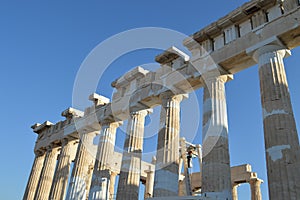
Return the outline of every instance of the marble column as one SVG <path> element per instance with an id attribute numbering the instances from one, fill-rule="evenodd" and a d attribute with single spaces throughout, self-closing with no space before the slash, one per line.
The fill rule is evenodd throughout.
<path id="1" fill-rule="evenodd" d="M 112 167 L 110 164 L 110 159 L 112 155 L 113 157 L 114 151 L 115 141 L 116 135 L 116 131 L 119 126 L 122 123 L 118 122 L 105 122 L 103 123 L 102 124 L 102 129 L 100 135 L 99 144 L 98 142 L 97 154 L 93 173 L 92 180 L 90 188 L 89 197 L 90 200 L 94 200 L 107 199 L 110 195 L 109 196 L 109 191 L 107 191 L 107 184 L 109 184 L 110 174 L 110 170 L 108 170 Z M 107 181 L 104 185 L 102 179 Z"/>
<path id="2" fill-rule="evenodd" d="M 144 194 L 144 198 L 149 198 L 153 197 L 153 193 L 154 179 L 154 172 L 151 168 L 150 166 L 149 169 L 145 171 L 147 175 L 146 179 L 145 190 Z"/>
<path id="3" fill-rule="evenodd" d="M 72 152 L 72 148 L 74 147 L 74 141 L 70 141 L 67 139 L 63 139 L 62 142 L 62 146 L 58 162 L 57 167 L 52 185 L 51 192 L 49 199 L 50 200 L 63 199 L 65 198 L 69 175 L 70 171 L 70 167 L 72 160 L 71 156 Z"/>
<path id="4" fill-rule="evenodd" d="M 249 183 L 250 183 L 251 193 L 251 200 L 262 200 L 262 198 L 260 186 L 263 181 L 261 179 L 255 178 L 256 179 L 251 179 Z"/>
<path id="5" fill-rule="evenodd" d="M 115 194 L 114 193 L 116 192 L 114 191 L 116 178 L 117 176 L 119 174 L 113 171 L 110 171 L 110 176 L 109 191 L 109 199 L 114 199 Z"/>
<path id="6" fill-rule="evenodd" d="M 225 82 L 232 79 L 232 76 L 228 75 L 212 76 L 203 75 L 203 79 L 205 84 L 203 99 L 203 133 L 202 138 L 203 144 L 202 181 L 202 195 L 208 197 L 214 198 L 218 200 L 232 200 L 232 194 L 231 175 L 229 154 L 228 135 L 228 127 L 226 103 L 225 90 Z"/>
<path id="7" fill-rule="evenodd" d="M 66 200 L 85 200 L 88 196 L 89 187 L 91 182 L 92 172 L 92 170 L 94 166 L 95 159 L 91 154 L 92 148 L 92 143 L 94 138 L 98 133 L 98 131 L 91 132 L 87 132 L 85 131 L 82 135 L 79 142 L 73 168 L 68 190 Z"/>
<path id="8" fill-rule="evenodd" d="M 44 162 L 42 171 L 40 177 L 39 181 L 35 195 L 34 199 L 36 200 L 47 199 L 49 198 L 51 187 L 55 171 L 57 158 L 58 152 L 58 147 L 53 147 L 52 145 L 47 147 L 47 151 Z"/>
<path id="9" fill-rule="evenodd" d="M 270 200 L 292 199 L 300 199 L 300 155 L 299 140 L 296 127 L 286 75 L 283 60 L 285 56 L 289 55 L 290 51 L 275 45 L 267 45 L 257 50 L 254 54 L 254 59 L 258 62 L 260 82 L 261 99 L 263 114 L 264 134 L 268 179 Z"/>
<path id="10" fill-rule="evenodd" d="M 156 161 L 156 167 L 154 185 L 154 197 L 174 196 L 178 196 L 179 167 L 180 156 L 179 155 L 179 149 L 180 115 L 180 102 L 188 95 L 181 95 L 163 94 L 161 96 L 162 104 L 160 116 L 160 124 L 158 136 L 157 150 Z"/>
<path id="11" fill-rule="evenodd" d="M 121 172 L 120 172 L 118 188 L 117 193 L 117 200 L 138 200 L 139 196 L 139 192 L 141 169 L 141 161 L 143 146 L 144 126 L 145 120 L 145 116 L 151 111 L 147 110 L 141 110 L 143 111 L 131 112 L 130 114 L 130 118 L 128 119 L 127 134 L 125 139 L 123 157 L 122 156 Z"/>
<path id="12" fill-rule="evenodd" d="M 33 200 L 34 198 L 35 193 L 37 189 L 38 184 L 41 172 L 42 172 L 43 165 L 45 157 L 45 152 L 41 152 L 39 151 L 35 153 L 35 157 L 33 165 L 31 171 L 28 181 L 23 198 L 23 200 Z"/>
<path id="13" fill-rule="evenodd" d="M 238 200 L 238 193 L 237 189 L 239 186 L 239 184 L 233 184 L 232 187 L 232 200 Z"/>

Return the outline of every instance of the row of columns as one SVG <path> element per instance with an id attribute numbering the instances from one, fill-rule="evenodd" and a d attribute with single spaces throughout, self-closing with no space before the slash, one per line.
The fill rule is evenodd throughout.
<path id="1" fill-rule="evenodd" d="M 107 170 L 110 167 L 107 165 L 109 157 L 113 154 L 114 148 L 116 128 L 121 124 L 108 122 L 110 123 L 103 123 L 99 141 L 96 161 L 90 156 L 85 143 L 90 141 L 94 138 L 96 133 L 83 133 L 79 143 L 66 199 L 85 199 L 89 190 L 89 199 L 107 199 L 112 197 L 108 195 L 114 193 L 114 183 L 116 175 L 113 171 Z M 159 135 L 161 139 L 157 147 L 159 153 L 157 155 L 157 168 L 161 168 L 154 178 L 154 171 L 152 170 L 147 171 L 147 175 L 145 197 L 153 197 L 153 190 L 154 180 L 157 187 L 154 191 L 157 191 L 157 196 L 177 195 L 178 191 L 178 186 L 171 188 L 163 188 L 166 183 L 166 178 L 170 178 L 173 181 L 178 182 L 179 162 L 179 155 L 178 151 L 179 139 L 179 114 L 180 110 L 179 103 L 186 95 L 167 95 L 162 95 L 161 128 Z M 138 199 L 139 188 L 141 172 L 141 159 L 143 147 L 143 139 L 145 116 L 151 112 L 151 110 L 142 110 L 144 111 L 131 112 L 128 124 L 122 160 L 117 199 Z M 65 194 L 71 160 L 69 154 L 70 145 L 67 141 L 63 141 L 55 176 L 53 177 L 58 153 L 58 148 L 53 149 L 49 148 L 44 159 L 42 154 L 36 158 L 32 171 L 35 177 L 39 177 L 38 172 L 42 172 L 39 179 L 38 187 L 26 189 L 24 199 L 55 199 L 61 199 Z M 108 191 L 103 188 L 103 178 L 108 181 Z M 28 191 L 36 191 L 37 194 L 27 195 Z M 89 175 L 93 165 L 93 177 Z M 32 174 L 29 179 L 34 179 Z M 41 166 L 45 166 L 41 171 Z M 90 184 L 91 189 L 87 188 Z M 158 176 L 160 172 L 162 176 Z M 46 174 L 47 178 L 43 178 Z M 39 168 L 34 166 L 40 166 Z"/>
<path id="2" fill-rule="evenodd" d="M 173 95 L 169 93 L 161 95 L 162 105 L 160 120 L 160 129 L 158 138 L 156 170 L 155 175 L 153 170 L 147 171 L 147 176 L 145 192 L 144 196 L 148 198 L 154 196 L 177 196 L 178 190 L 179 170 L 179 147 L 180 111 L 180 103 L 187 95 Z M 143 143 L 145 118 L 147 114 L 151 113 L 151 110 L 143 110 L 141 111 L 131 112 L 128 122 L 127 133 L 124 144 L 124 148 L 117 192 L 117 199 L 127 200 L 138 199 L 141 175 L 141 159 L 143 148 Z M 97 155 L 97 159 L 100 159 L 95 164 L 89 199 L 107 199 L 107 195 L 112 194 L 114 182 L 112 182 L 109 178 L 110 174 L 109 167 L 105 163 L 107 159 L 107 155 L 113 155 L 113 146 L 115 138 L 115 134 L 117 126 L 112 126 L 112 122 L 109 126 L 102 126 L 102 130 L 103 136 L 100 136 L 100 138 Z M 109 191 L 107 191 L 107 183 L 109 186 Z M 102 183 L 108 180 L 111 182 Z M 110 148 L 112 152 L 106 150 Z"/>
<path id="3" fill-rule="evenodd" d="M 270 199 L 295 199 L 300 198 L 300 153 L 299 142 L 283 63 L 283 59 L 288 51 L 274 45 L 267 45 L 257 50 L 253 55 L 259 66 L 259 70 L 261 93 L 261 100 L 263 111 L 265 145 Z M 229 75 L 204 74 L 202 78 L 205 83 L 203 99 L 203 151 L 202 174 L 202 190 L 203 196 L 230 200 L 236 197 L 232 192 L 228 138 L 228 128 L 225 89 L 225 83 L 233 77 Z M 91 157 L 83 143 L 89 141 L 93 134 L 84 134 L 80 141 L 68 191 L 67 199 L 85 199 L 91 184 L 89 199 L 105 199 L 104 195 L 113 194 L 114 172 L 108 170 L 107 162 L 109 155 L 113 154 L 116 129 L 119 123 L 103 123 L 102 127 L 97 156 L 97 161 Z M 176 95 L 169 93 L 161 94 L 162 107 L 160 117 L 160 129 L 158 135 L 156 171 L 154 178 L 153 197 L 178 196 L 179 161 L 180 102 L 184 99 L 185 95 Z M 64 141 L 53 185 L 52 185 L 58 150 L 57 148 L 48 148 L 46 154 L 37 153 L 25 193 L 24 199 L 47 199 L 50 194 L 50 199 L 60 198 L 64 195 L 66 190 L 67 172 L 70 167 L 69 147 L 68 142 Z M 143 149 L 143 139 L 145 116 L 149 113 L 149 109 L 130 113 L 122 160 L 117 199 L 138 199 L 141 170 L 141 157 Z M 101 193 L 100 188 L 103 189 L 103 181 L 107 181 L 106 185 L 110 192 Z M 252 191 L 257 191 L 254 183 Z M 93 168 L 93 177 L 90 175 Z"/>
<path id="4" fill-rule="evenodd" d="M 73 155 L 72 150 L 76 148 L 76 141 L 70 141 L 66 139 L 62 139 L 62 146 L 59 154 L 59 147 L 52 145 L 48 146 L 45 152 L 36 152 L 36 154 L 31 173 L 26 187 L 25 192 L 23 199 L 61 199 L 65 196 L 68 182 L 70 167 L 72 160 Z M 57 161 L 58 154 L 59 155 L 58 162 Z"/>
<path id="5" fill-rule="evenodd" d="M 65 196 L 68 183 L 68 180 L 70 168 L 72 160 L 72 149 L 74 145 L 74 144 L 66 139 L 63 139 L 62 144 L 62 148 L 60 153 L 55 175 L 54 177 L 53 184 L 51 190 L 50 199 L 63 199 Z"/>
<path id="6" fill-rule="evenodd" d="M 179 163 L 180 159 L 179 154 L 179 142 L 180 120 L 180 102 L 188 95 L 175 95 L 171 93 L 165 93 L 160 96 L 162 104 L 160 116 L 160 124 L 158 136 L 156 161 L 155 174 L 153 170 L 148 170 L 144 197 L 147 198 L 151 197 L 178 196 L 179 167 Z M 117 200 L 127 200 L 138 199 L 141 170 L 141 156 L 143 144 L 144 121 L 146 114 L 150 113 L 149 109 L 144 111 L 132 112 L 128 123 L 126 140 L 125 138 L 124 150 L 121 169 L 117 194 Z"/>
<path id="7" fill-rule="evenodd" d="M 263 115 L 265 146 L 270 199 L 274 200 L 287 199 L 300 199 L 300 155 L 299 140 L 296 128 L 288 86 L 283 62 L 283 58 L 291 52 L 277 45 L 265 45 L 254 52 L 253 57 L 258 63 L 260 83 L 261 100 Z M 204 196 L 211 197 L 218 199 L 233 199 L 232 195 L 230 177 L 230 162 L 228 148 L 228 128 L 226 108 L 225 88 L 224 83 L 229 80 L 228 75 L 214 76 L 204 73 L 203 77 L 205 82 L 204 93 L 203 120 L 203 152 L 202 175 L 202 192 Z M 252 199 L 261 199 L 259 186 L 261 184 L 256 179 L 250 182 L 252 190 Z"/>
<path id="8" fill-rule="evenodd" d="M 55 170 L 56 162 L 58 154 L 58 147 L 53 147 L 49 146 L 48 148 L 47 146 L 47 150 L 44 163 L 43 165 L 43 169 L 42 169 L 39 181 L 35 195 L 35 200 L 42 199 L 47 199 L 49 196 L 53 179 L 54 174 Z"/>

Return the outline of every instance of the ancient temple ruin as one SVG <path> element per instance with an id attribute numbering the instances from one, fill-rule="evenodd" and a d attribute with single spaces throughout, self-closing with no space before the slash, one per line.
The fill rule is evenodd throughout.
<path id="1" fill-rule="evenodd" d="M 299 141 L 283 62 L 284 58 L 291 55 L 290 50 L 300 45 L 300 9 L 298 0 L 252 0 L 215 22 L 186 38 L 183 43 L 191 53 L 191 57 L 175 47 L 171 47 L 154 59 L 162 66 L 157 71 L 148 71 L 140 67 L 128 72 L 111 84 L 116 90 L 111 100 L 98 94 L 93 94 L 88 98 L 95 104 L 81 112 L 71 107 L 61 113 L 65 120 L 54 124 L 48 121 L 31 127 L 38 136 L 34 150 L 35 158 L 24 195 L 23 200 L 98 199 L 137 200 L 139 196 L 139 184 L 145 184 L 144 197 L 149 199 L 224 200 L 238 200 L 237 187 L 245 182 L 251 185 L 251 200 L 261 200 L 260 184 L 263 182 L 248 164 L 237 166 L 230 166 L 228 143 L 228 128 L 225 89 L 226 82 L 231 81 L 236 73 L 257 64 L 259 69 L 261 101 L 262 106 L 269 195 L 271 200 L 285 200 L 300 199 L 300 154 Z M 191 144 L 180 136 L 180 103 L 188 97 L 188 93 L 204 87 L 203 111 L 202 144 Z M 156 158 L 151 162 L 142 161 L 145 116 L 152 112 L 152 107 L 161 106 Z M 123 153 L 116 152 L 114 148 L 117 128 L 127 119 L 128 124 Z M 200 168 L 199 172 L 189 173 L 189 153 L 198 158 Z M 93 145 L 93 140 L 98 135 L 100 136 L 97 145 Z M 114 188 L 118 177 L 118 187 Z"/>

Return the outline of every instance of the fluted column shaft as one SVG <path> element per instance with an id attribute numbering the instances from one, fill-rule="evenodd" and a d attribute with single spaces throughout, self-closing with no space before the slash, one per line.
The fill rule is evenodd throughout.
<path id="1" fill-rule="evenodd" d="M 119 175 L 115 172 L 111 171 L 110 176 L 109 190 L 109 194 L 110 194 L 109 198 L 112 199 L 114 198 L 114 192 L 115 184 L 116 176 Z"/>
<path id="2" fill-rule="evenodd" d="M 203 133 L 202 137 L 203 145 L 202 179 L 202 192 L 204 196 L 211 197 L 222 200 L 226 199 L 231 200 L 232 197 L 231 175 L 229 154 L 228 135 L 228 127 L 226 103 L 225 86 L 225 82 L 233 78 L 227 75 L 222 75 L 215 77 L 205 77 L 205 83 L 203 99 Z"/>
<path id="3" fill-rule="evenodd" d="M 47 151 L 44 162 L 43 167 L 38 185 L 34 199 L 37 200 L 45 199 L 46 200 L 49 198 L 51 187 L 54 175 L 56 164 L 58 152 L 58 147 L 47 147 Z"/>
<path id="4" fill-rule="evenodd" d="M 110 174 L 108 169 L 111 167 L 110 164 L 110 159 L 114 152 L 114 148 L 116 135 L 116 130 L 120 123 L 118 122 L 106 122 L 102 124 L 102 128 L 98 145 L 97 153 L 92 179 L 89 195 L 89 199 L 92 200 L 96 200 L 107 199 L 110 195 L 109 196 L 109 191 L 107 191 L 107 185 L 103 185 L 102 178 L 106 176 L 106 184 L 109 184 Z"/>
<path id="5" fill-rule="evenodd" d="M 269 190 L 270 200 L 290 199 L 300 199 L 300 154 L 299 141 L 290 96 L 283 60 L 284 56 L 290 51 L 274 45 L 268 45 L 261 48 L 255 52 L 254 57 L 258 62 L 259 68 L 261 99 L 263 113 L 264 133 L 267 167 Z"/>
<path id="6" fill-rule="evenodd" d="M 251 200 L 262 200 L 261 190 L 260 186 L 262 182 L 262 180 L 258 179 L 252 179 L 250 180 L 251 196 Z"/>
<path id="7" fill-rule="evenodd" d="M 145 121 L 145 117 L 149 111 L 147 110 L 142 110 L 144 111 L 132 112 L 128 121 L 127 134 L 125 139 L 123 156 L 122 160 L 120 176 L 119 177 L 119 181 L 117 193 L 117 200 L 138 200 L 139 194 L 139 190 L 141 170 L 141 160 L 143 147 L 144 125 Z"/>
<path id="8" fill-rule="evenodd" d="M 33 165 L 31 171 L 28 181 L 23 198 L 23 200 L 33 200 L 34 198 L 35 193 L 37 189 L 38 184 L 41 172 L 42 172 L 43 165 L 45 157 L 45 153 L 44 152 L 42 153 L 36 153 Z"/>
<path id="9" fill-rule="evenodd" d="M 72 152 L 72 148 L 74 145 L 72 141 L 68 141 L 67 139 L 63 139 L 62 144 L 62 148 L 60 153 L 56 171 L 55 173 L 50 195 L 49 199 L 52 200 L 60 199 L 64 199 L 66 192 L 70 170 L 70 167 L 72 160 L 71 156 Z"/>
<path id="10" fill-rule="evenodd" d="M 155 176 L 154 183 L 154 197 L 174 196 L 178 196 L 179 167 L 180 156 L 179 155 L 179 143 L 180 121 L 180 103 L 185 96 L 183 95 L 177 95 L 173 96 L 170 94 L 165 94 L 161 96 L 162 101 L 160 117 L 160 127 L 158 135 L 157 152 L 156 159 L 157 157 L 156 166 Z"/>
<path id="11" fill-rule="evenodd" d="M 95 132 L 83 133 L 79 143 L 74 164 L 67 194 L 66 200 L 84 200 L 87 198 L 92 175 L 92 169 L 94 165 L 95 159 L 91 154 L 88 149 L 91 145 L 93 139 L 98 133 L 96 130 Z"/>

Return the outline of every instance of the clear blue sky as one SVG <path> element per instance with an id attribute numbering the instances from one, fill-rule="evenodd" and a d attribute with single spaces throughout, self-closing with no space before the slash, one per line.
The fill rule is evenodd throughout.
<path id="1" fill-rule="evenodd" d="M 0 103 L 2 112 L 1 117 L 1 126 L 2 138 L 0 148 L 1 155 L 0 176 L 0 199 L 13 200 L 22 198 L 34 157 L 33 150 L 36 138 L 30 127 L 34 123 L 48 120 L 54 122 L 64 119 L 60 116 L 61 111 L 72 105 L 72 90 L 76 74 L 82 62 L 92 49 L 102 41 L 115 34 L 129 29 L 148 26 L 169 28 L 188 35 L 193 33 L 234 9 L 242 4 L 245 0 L 177 1 L 88 1 L 25 1 L 3 0 L 0 4 L 0 57 L 1 75 L 0 82 L 1 94 Z M 257 65 L 235 75 L 235 80 L 227 84 L 227 97 L 229 121 L 229 132 L 231 159 L 231 165 L 250 163 L 254 171 L 266 182 L 262 185 L 263 199 L 268 199 L 262 124 L 262 115 L 260 103 Z M 110 98 L 112 90 L 109 83 L 131 68 L 146 63 L 153 62 L 157 51 L 146 50 L 136 52 L 123 56 L 112 64 L 99 84 L 98 92 Z M 300 108 L 300 97 L 299 84 L 300 70 L 298 65 L 300 54 L 300 50 L 295 49 L 292 56 L 285 59 L 287 75 L 297 124 L 299 130 Z M 245 200 L 250 199 L 249 186 L 245 185 L 239 188 L 240 199 Z M 201 126 L 194 142 L 200 142 Z M 195 93 L 201 98 L 202 89 Z M 188 125 L 182 125 L 183 133 Z M 148 142 L 145 148 L 151 149 Z"/>

